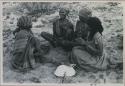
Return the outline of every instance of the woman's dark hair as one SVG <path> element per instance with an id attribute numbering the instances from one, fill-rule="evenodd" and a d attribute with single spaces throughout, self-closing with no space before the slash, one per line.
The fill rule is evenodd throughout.
<path id="1" fill-rule="evenodd" d="M 20 30 L 24 30 L 24 29 L 28 31 L 31 31 L 32 25 L 32 21 L 30 17 L 26 16 L 21 16 L 17 22 L 17 26 L 19 26 L 14 30 L 13 34 L 16 35 L 14 34 L 20 31 Z"/>
<path id="2" fill-rule="evenodd" d="M 88 24 L 91 29 L 92 27 L 92 31 L 95 32 L 99 32 L 102 36 L 103 28 L 101 22 L 97 17 L 90 17 L 87 22 L 87 24 Z"/>

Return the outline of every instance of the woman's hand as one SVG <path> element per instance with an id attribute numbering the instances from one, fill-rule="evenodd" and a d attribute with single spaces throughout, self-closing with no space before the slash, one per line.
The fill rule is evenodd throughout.
<path id="1" fill-rule="evenodd" d="M 86 45 L 86 41 L 80 37 L 74 40 L 76 41 L 76 42 L 83 45 Z"/>

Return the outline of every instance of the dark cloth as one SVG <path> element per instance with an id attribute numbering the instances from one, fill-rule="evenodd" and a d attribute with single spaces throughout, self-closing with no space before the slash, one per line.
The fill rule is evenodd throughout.
<path id="1" fill-rule="evenodd" d="M 42 58 L 42 53 L 40 52 L 42 52 L 40 48 L 40 44 L 39 40 L 34 37 L 32 33 L 26 30 L 20 30 L 15 36 L 14 51 L 13 55 L 14 57 L 12 60 L 12 67 L 19 70 L 20 71 L 27 71 L 31 69 L 36 67 L 37 63 L 38 60 L 39 62 Z M 40 54 L 39 55 L 38 57 L 34 57 L 36 52 Z"/>
<path id="2" fill-rule="evenodd" d="M 87 23 L 81 21 L 77 21 L 76 25 L 75 34 L 75 38 L 82 37 L 85 41 L 87 38 L 88 32 L 88 28 L 89 28 L 87 24 Z"/>

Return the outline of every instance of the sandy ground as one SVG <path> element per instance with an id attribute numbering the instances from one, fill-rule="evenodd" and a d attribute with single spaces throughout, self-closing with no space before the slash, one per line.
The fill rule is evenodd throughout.
<path id="1" fill-rule="evenodd" d="M 13 57 L 12 55 L 13 51 L 14 36 L 13 36 L 12 32 L 16 27 L 16 18 L 18 18 L 20 14 L 17 13 L 16 14 L 14 10 L 11 15 L 10 13 L 10 18 L 6 19 L 6 15 L 4 16 L 3 17 L 3 22 L 4 26 L 3 31 L 3 81 L 6 83 L 12 82 L 21 83 L 61 83 L 62 79 L 63 78 L 57 77 L 53 74 L 56 68 L 58 66 L 52 63 L 47 63 L 41 64 L 41 66 L 24 74 L 22 73 L 17 72 L 13 70 L 11 70 L 10 65 L 11 65 L 10 62 Z M 108 56 L 116 59 L 113 61 L 118 61 L 123 59 L 122 56 L 123 51 L 122 46 L 123 46 L 122 42 L 123 38 L 122 16 L 122 8 L 118 6 L 112 7 L 113 6 L 108 6 L 107 9 L 103 10 L 102 11 L 103 6 L 105 9 L 106 5 L 105 4 L 101 5 L 98 4 L 94 9 L 93 7 L 93 15 L 95 15 L 101 19 L 104 29 L 104 34 L 103 32 L 104 38 L 105 49 L 106 51 Z M 76 75 L 72 77 L 66 77 L 66 81 L 65 79 L 64 83 L 91 83 L 95 82 L 100 83 L 122 83 L 123 81 L 123 74 L 122 70 L 116 70 L 118 69 L 113 70 L 111 69 L 104 71 L 99 71 L 95 73 L 91 72 L 86 72 L 83 70 L 79 70 L 76 70 Z M 41 31 L 46 31 L 50 33 L 52 33 L 52 23 L 51 21 L 58 15 L 57 11 L 56 13 L 49 15 L 42 15 L 42 16 L 38 18 L 37 22 L 33 22 L 33 26 L 32 30 L 36 37 L 37 37 L 41 40 L 43 40 L 39 35 Z M 56 61 L 60 62 L 64 61 L 64 63 L 67 59 L 66 54 L 61 50 L 55 49 L 51 49 L 46 57 L 51 58 L 51 59 L 55 58 L 59 59 Z M 74 16 L 76 17 L 70 18 L 73 23 L 74 24 L 75 24 L 78 17 Z M 10 9 L 6 6 L 4 10 Z M 78 4 L 74 4 L 73 6 L 79 6 Z M 91 3 L 90 7 L 94 6 Z M 8 5 L 8 6 L 12 7 L 13 6 Z"/>

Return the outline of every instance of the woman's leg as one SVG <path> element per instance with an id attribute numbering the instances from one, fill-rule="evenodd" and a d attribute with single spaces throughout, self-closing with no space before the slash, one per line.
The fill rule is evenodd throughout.
<path id="1" fill-rule="evenodd" d="M 32 39 L 31 44 L 32 42 L 32 46 L 34 49 L 33 54 L 36 61 L 37 62 L 41 62 L 39 63 L 43 62 L 44 59 L 43 56 L 45 53 L 44 54 L 44 49 L 41 48 L 41 44 L 39 39 L 35 37 L 33 38 Z"/>
<path id="2" fill-rule="evenodd" d="M 77 64 L 75 65 L 87 71 L 92 71 L 93 70 L 93 66 L 92 68 L 91 65 L 95 66 L 92 64 L 96 63 L 96 61 L 89 53 L 85 51 L 84 46 L 83 48 L 80 46 L 76 46 L 78 47 L 74 47 L 72 50 L 71 54 L 70 61 L 72 64 Z"/>
<path id="3" fill-rule="evenodd" d="M 41 36 L 46 40 L 50 42 L 52 45 L 53 46 L 55 47 L 55 44 L 53 35 L 49 33 L 45 32 L 41 32 Z"/>

